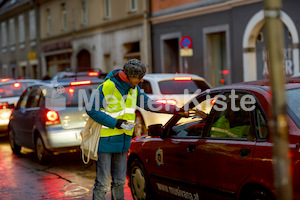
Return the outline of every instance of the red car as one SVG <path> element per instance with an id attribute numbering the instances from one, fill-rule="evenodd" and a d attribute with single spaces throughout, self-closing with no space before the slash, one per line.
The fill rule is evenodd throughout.
<path id="1" fill-rule="evenodd" d="M 170 199 L 267 199 L 275 199 L 272 153 L 272 137 L 269 131 L 268 122 L 270 118 L 271 95 L 269 86 L 263 82 L 251 82 L 232 85 L 216 88 L 203 92 L 186 104 L 190 110 L 196 111 L 186 118 L 176 115 L 165 125 L 150 125 L 148 135 L 135 138 L 130 147 L 128 158 L 128 172 L 129 182 L 134 199 L 160 199 L 164 197 Z M 300 83 L 288 83 L 286 87 L 286 96 L 287 104 L 290 148 L 293 170 L 293 199 L 300 199 L 300 180 L 296 177 L 300 177 L 300 150 L 299 146 L 300 142 Z M 206 117 L 199 111 L 204 111 L 207 115 Z"/>

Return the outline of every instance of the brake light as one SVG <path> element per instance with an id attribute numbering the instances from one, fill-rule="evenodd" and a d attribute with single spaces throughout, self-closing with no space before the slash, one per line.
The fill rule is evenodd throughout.
<path id="1" fill-rule="evenodd" d="M 70 94 L 73 94 L 74 93 L 74 89 L 73 88 L 69 88 L 69 90 L 68 90 Z"/>
<path id="2" fill-rule="evenodd" d="M 88 76 L 99 76 L 99 72 L 90 72 L 89 71 Z"/>
<path id="3" fill-rule="evenodd" d="M 45 124 L 48 125 L 53 125 L 58 124 L 60 123 L 59 116 L 57 112 L 52 110 L 50 110 L 46 112 L 46 117 Z"/>
<path id="4" fill-rule="evenodd" d="M 16 88 L 19 88 L 21 85 L 21 83 L 17 82 L 16 83 L 15 82 L 13 86 Z"/>
<path id="5" fill-rule="evenodd" d="M 6 109 L 8 106 L 8 102 L 0 102 L 0 109 Z"/>
<path id="6" fill-rule="evenodd" d="M 156 102 L 165 104 L 176 105 L 177 103 L 177 101 L 173 99 L 158 99 L 154 101 Z"/>
<path id="7" fill-rule="evenodd" d="M 214 105 L 216 101 L 216 99 L 212 99 L 214 100 L 211 100 L 211 105 Z"/>
<path id="8" fill-rule="evenodd" d="M 193 79 L 190 77 L 174 77 L 173 80 L 176 81 L 190 81 Z"/>
<path id="9" fill-rule="evenodd" d="M 91 81 L 87 80 L 89 81 L 80 81 L 76 82 L 72 82 L 69 84 L 74 86 L 75 85 L 86 85 L 91 84 Z"/>
<path id="10" fill-rule="evenodd" d="M 223 69 L 222 74 L 226 75 L 229 74 L 229 70 L 224 70 Z"/>
<path id="11" fill-rule="evenodd" d="M 12 80 L 10 79 L 2 79 L 1 82 L 6 82 Z"/>

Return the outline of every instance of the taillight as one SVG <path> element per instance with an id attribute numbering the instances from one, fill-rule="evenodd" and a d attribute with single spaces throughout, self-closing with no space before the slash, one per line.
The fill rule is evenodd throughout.
<path id="1" fill-rule="evenodd" d="M 99 72 L 90 72 L 89 71 L 88 76 L 99 76 Z"/>
<path id="2" fill-rule="evenodd" d="M 190 77 L 174 77 L 173 80 L 176 81 L 190 81 L 193 79 Z"/>
<path id="3" fill-rule="evenodd" d="M 211 101 L 211 105 L 214 105 L 216 101 L 216 99 L 212 99 Z"/>
<path id="4" fill-rule="evenodd" d="M 57 112 L 52 110 L 48 110 L 46 113 L 46 118 L 45 123 L 46 125 L 50 125 L 59 124 L 60 123 L 59 116 Z"/>
<path id="5" fill-rule="evenodd" d="M 176 105 L 177 103 L 177 101 L 173 99 L 159 99 L 155 100 L 156 102 L 165 104 Z"/>
<path id="6" fill-rule="evenodd" d="M 8 106 L 8 102 L 0 102 L 0 109 L 6 109 Z"/>
<path id="7" fill-rule="evenodd" d="M 86 85 L 91 84 L 91 81 L 87 80 L 89 81 L 82 81 L 72 82 L 69 84 L 74 86 L 75 85 Z"/>
<path id="8" fill-rule="evenodd" d="M 21 85 L 21 83 L 17 82 L 16 83 L 15 82 L 13 86 L 16 88 L 19 88 Z"/>
<path id="9" fill-rule="evenodd" d="M 69 88 L 68 91 L 70 94 L 73 94 L 75 90 L 73 89 L 75 88 Z"/>
<path id="10" fill-rule="evenodd" d="M 9 79 L 2 79 L 1 82 L 6 82 L 12 80 L 8 78 Z"/>
<path id="11" fill-rule="evenodd" d="M 226 75 L 229 74 L 229 70 L 224 70 L 223 69 L 222 74 Z"/>

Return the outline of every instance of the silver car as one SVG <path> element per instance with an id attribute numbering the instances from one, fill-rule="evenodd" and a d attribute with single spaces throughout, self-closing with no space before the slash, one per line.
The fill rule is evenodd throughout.
<path id="1" fill-rule="evenodd" d="M 9 141 L 14 154 L 19 154 L 22 146 L 36 150 L 38 161 L 42 164 L 49 162 L 49 156 L 55 152 L 59 153 L 64 152 L 68 152 L 78 150 L 81 143 L 80 131 L 85 125 L 88 117 L 85 111 L 84 99 L 89 99 L 89 98 L 94 88 L 95 89 L 105 80 L 101 79 L 92 79 L 94 80 L 70 82 L 63 82 L 54 84 L 44 83 L 27 88 L 20 98 L 11 116 L 9 126 Z"/>

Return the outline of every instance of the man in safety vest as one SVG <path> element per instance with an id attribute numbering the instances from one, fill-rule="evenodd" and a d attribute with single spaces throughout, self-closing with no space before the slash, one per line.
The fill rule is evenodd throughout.
<path id="1" fill-rule="evenodd" d="M 145 109 L 145 110 L 152 111 L 149 107 L 154 108 L 162 108 L 156 112 L 174 113 L 179 110 L 176 106 L 170 105 L 167 106 L 153 101 L 143 92 L 139 88 L 138 84 L 143 81 L 143 77 L 146 72 L 146 68 L 143 63 L 136 59 L 131 59 L 124 64 L 123 69 L 111 71 L 105 78 L 105 82 L 98 87 L 100 94 L 100 110 L 96 110 L 97 107 L 94 102 L 91 110 L 87 110 L 87 114 L 98 123 L 103 125 L 101 130 L 98 153 L 98 160 L 96 164 L 96 169 L 97 175 L 93 191 L 93 199 L 104 199 L 109 185 L 110 172 L 112 178 L 111 189 L 112 199 L 124 199 L 124 188 L 126 176 L 126 164 L 127 152 L 129 149 L 133 133 L 133 129 L 126 127 L 135 121 L 135 111 L 136 105 Z"/>

